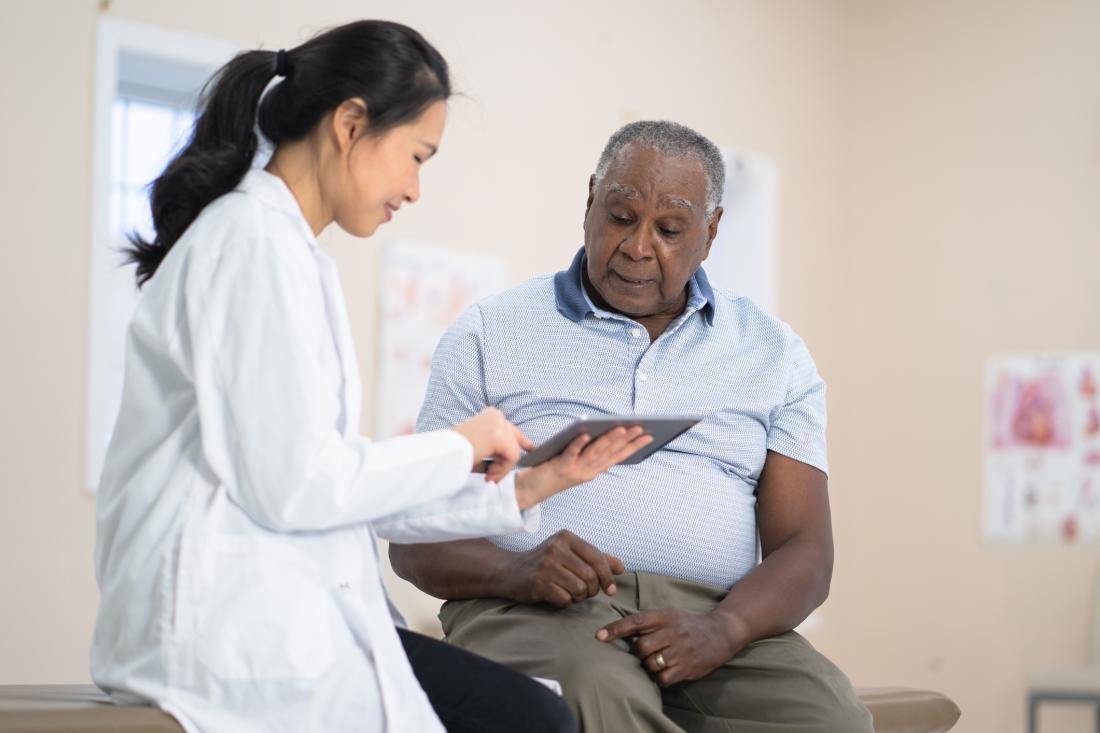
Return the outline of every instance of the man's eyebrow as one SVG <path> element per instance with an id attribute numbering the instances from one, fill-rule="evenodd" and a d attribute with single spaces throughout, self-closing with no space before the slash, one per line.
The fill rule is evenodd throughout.
<path id="1" fill-rule="evenodd" d="M 426 147 L 431 151 L 429 157 L 435 155 L 438 151 L 437 146 L 425 141 L 421 140 L 417 142 Z"/>
<path id="2" fill-rule="evenodd" d="M 661 204 L 679 208 L 683 208 L 689 210 L 693 210 L 694 208 L 693 204 L 689 201 L 685 199 L 674 198 L 666 196 L 662 196 L 657 200 Z"/>
<path id="3" fill-rule="evenodd" d="M 639 197 L 638 190 L 620 183 L 613 182 L 608 185 L 608 189 L 610 193 L 617 193 L 629 199 L 634 199 Z"/>

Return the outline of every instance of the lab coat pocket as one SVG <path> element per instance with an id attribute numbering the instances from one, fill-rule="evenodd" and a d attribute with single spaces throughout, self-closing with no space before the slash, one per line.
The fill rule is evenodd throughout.
<path id="1" fill-rule="evenodd" d="M 309 560 L 277 540 L 265 537 L 217 536 L 204 543 L 192 587 L 197 614 L 196 656 L 199 664 L 220 679 L 262 681 L 316 679 L 327 671 L 334 662 L 333 626 L 339 623 L 338 610 Z"/>

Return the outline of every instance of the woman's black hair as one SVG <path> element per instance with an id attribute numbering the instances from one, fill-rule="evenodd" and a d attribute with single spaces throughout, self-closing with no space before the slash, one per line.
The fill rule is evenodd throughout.
<path id="1" fill-rule="evenodd" d="M 417 119 L 432 102 L 447 99 L 451 93 L 447 62 L 418 32 L 400 24 L 382 21 L 357 21 L 327 31 L 295 48 L 284 51 L 246 51 L 237 55 L 216 73 L 202 90 L 200 110 L 189 141 L 152 185 L 151 210 L 156 236 L 149 242 L 134 233 L 125 252 L 129 261 L 137 264 L 136 275 L 139 288 L 152 277 L 164 257 L 205 206 L 236 187 L 250 167 L 258 145 L 255 126 L 275 145 L 305 138 L 327 114 L 349 98 L 361 98 L 366 104 L 370 121 L 366 134 L 376 134 Z M 265 88 L 277 73 L 286 77 L 264 96 Z"/>

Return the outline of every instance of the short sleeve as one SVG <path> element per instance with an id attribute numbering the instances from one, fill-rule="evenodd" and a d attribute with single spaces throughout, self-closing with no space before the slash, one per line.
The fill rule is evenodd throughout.
<path id="1" fill-rule="evenodd" d="M 767 441 L 767 449 L 820 469 L 828 474 L 826 435 L 826 385 L 804 343 L 794 332 L 787 328 L 787 340 L 784 359 L 788 376 L 784 402 L 773 410 Z"/>
<path id="2" fill-rule="evenodd" d="M 477 414 L 488 406 L 484 379 L 482 337 L 482 315 L 479 305 L 474 305 L 467 309 L 443 335 L 433 355 L 431 373 L 424 400 L 417 421 L 417 431 L 422 432 L 449 428 Z"/>

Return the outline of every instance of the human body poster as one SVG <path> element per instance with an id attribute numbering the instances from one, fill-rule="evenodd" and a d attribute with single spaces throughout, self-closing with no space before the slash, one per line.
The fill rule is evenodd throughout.
<path id="1" fill-rule="evenodd" d="M 490 294 L 501 291 L 508 285 L 506 264 L 501 259 L 465 252 L 401 242 L 388 245 L 383 251 L 380 272 L 380 327 L 375 409 L 375 438 L 386 438 L 415 432 L 415 423 L 431 372 L 432 355 L 442 334 L 466 308 Z"/>
<path id="2" fill-rule="evenodd" d="M 994 541 L 1079 543 L 1100 541 L 1100 352 L 996 356 L 987 365 L 986 394 L 985 537 Z"/>

